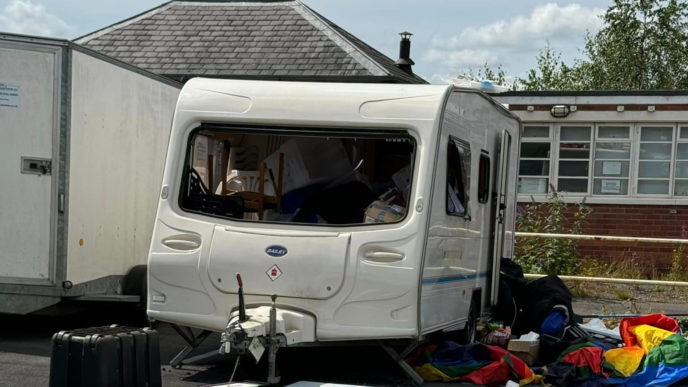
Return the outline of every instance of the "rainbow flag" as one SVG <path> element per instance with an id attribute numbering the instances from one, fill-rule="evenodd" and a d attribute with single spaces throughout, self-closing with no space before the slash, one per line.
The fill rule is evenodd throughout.
<path id="1" fill-rule="evenodd" d="M 623 386 L 633 387 L 648 386 L 669 386 L 688 377 L 688 340 L 676 333 L 649 325 L 639 325 L 630 330 L 635 336 L 636 346 L 627 348 L 645 356 L 637 371 L 626 378 L 609 378 L 610 382 Z M 629 374 L 626 369 L 622 374 Z"/>
<path id="2" fill-rule="evenodd" d="M 437 345 L 431 345 L 421 348 L 414 358 L 407 360 L 414 368 L 417 373 L 426 381 L 466 381 L 474 384 L 485 385 L 503 384 L 510 380 L 517 381 L 521 385 L 526 385 L 539 379 L 524 362 L 500 347 L 481 344 L 472 344 L 463 346 L 447 340 Z"/>
<path id="3" fill-rule="evenodd" d="M 510 380 L 517 382 L 522 386 L 536 383 L 559 376 L 564 384 L 574 386 L 599 386 L 614 385 L 630 387 L 659 386 L 668 386 L 688 378 L 688 339 L 682 337 L 676 321 L 659 314 L 636 317 L 622 320 L 620 331 L 626 347 L 605 350 L 597 344 L 583 343 L 572 346 L 563 351 L 556 362 L 535 370 L 544 375 L 536 375 L 525 363 L 502 348 L 483 344 L 459 345 L 449 341 L 423 347 L 408 361 L 425 381 L 463 381 L 481 385 L 503 384 Z"/>

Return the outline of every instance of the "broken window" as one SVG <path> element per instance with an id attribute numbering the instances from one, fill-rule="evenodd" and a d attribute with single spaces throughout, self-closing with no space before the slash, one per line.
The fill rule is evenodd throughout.
<path id="1" fill-rule="evenodd" d="M 186 159 L 180 204 L 186 211 L 236 220 L 290 223 L 351 225 L 369 223 L 391 223 L 403 220 L 407 212 L 415 151 L 415 142 L 412 137 L 402 131 L 321 131 L 310 129 L 271 129 L 241 128 L 204 125 L 191 133 Z"/>
<path id="2" fill-rule="evenodd" d="M 448 144 L 447 159 L 447 189 L 446 210 L 448 215 L 465 216 L 468 214 L 467 210 L 468 206 L 470 181 L 470 146 L 466 143 L 456 138 L 450 137 Z"/>

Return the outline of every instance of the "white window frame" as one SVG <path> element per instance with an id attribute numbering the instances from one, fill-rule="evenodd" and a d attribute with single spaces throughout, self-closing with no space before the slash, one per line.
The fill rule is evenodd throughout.
<path id="1" fill-rule="evenodd" d="M 589 158 L 588 191 L 584 193 L 580 192 L 566 192 L 561 196 L 566 200 L 567 196 L 573 201 L 580 201 L 583 196 L 587 203 L 634 204 L 647 204 L 688 205 L 688 196 L 678 196 L 674 194 L 677 181 L 688 181 L 688 177 L 676 178 L 678 161 L 688 162 L 688 159 L 678 160 L 678 144 L 688 144 L 688 138 L 680 138 L 681 127 L 688 131 L 688 122 L 657 122 L 645 121 L 631 122 L 586 121 L 582 122 L 527 122 L 523 127 L 549 127 L 549 138 L 523 138 L 521 142 L 545 142 L 550 141 L 549 176 L 518 175 L 518 178 L 548 178 L 547 193 L 518 193 L 519 201 L 544 201 L 550 192 L 550 185 L 558 188 L 559 173 L 561 126 L 591 126 L 591 148 Z M 646 194 L 638 193 L 638 185 L 641 127 L 671 127 L 673 132 L 671 144 L 671 149 L 669 179 L 669 194 Z M 629 160 L 628 189 L 627 194 L 615 195 L 611 194 L 603 195 L 594 193 L 595 173 L 595 153 L 600 142 L 630 142 L 630 156 Z M 599 127 L 629 127 L 629 139 L 599 139 Z"/>
<path id="2" fill-rule="evenodd" d="M 595 125 L 591 123 L 572 123 L 562 123 L 553 126 L 553 145 L 556 144 L 556 148 L 550 162 L 557 164 L 550 168 L 550 181 L 557 189 L 559 193 L 559 177 L 560 179 L 559 170 L 561 160 L 560 156 L 561 134 L 561 127 L 588 127 L 590 131 L 588 142 L 590 146 L 589 149 L 588 161 L 587 190 L 584 192 L 571 192 L 565 191 L 566 195 L 573 196 L 587 196 L 591 194 L 592 190 L 592 169 L 594 166 L 593 160 L 594 146 L 594 137 L 596 133 Z M 577 159 L 567 158 L 562 161 L 582 161 L 585 159 Z M 565 143 L 581 143 L 587 141 L 579 140 L 574 141 L 565 141 Z M 564 179 L 581 179 L 584 177 L 571 176 L 569 177 L 564 177 Z"/>
<path id="3" fill-rule="evenodd" d="M 519 195 L 531 195 L 544 196 L 550 194 L 550 185 L 552 185 L 552 176 L 554 175 L 553 171 L 555 167 L 553 163 L 555 151 L 553 149 L 555 138 L 554 134 L 555 130 L 553 123 L 531 123 L 523 125 L 524 133 L 526 127 L 548 127 L 548 137 L 521 137 L 521 143 L 550 143 L 550 153 L 548 158 L 524 158 L 520 156 L 518 161 L 517 190 L 519 186 L 519 180 L 522 178 L 538 179 L 543 178 L 547 180 L 546 188 L 544 193 L 524 193 L 518 192 Z M 521 175 L 520 168 L 520 162 L 523 160 L 529 161 L 546 160 L 549 162 L 548 175 Z"/>
<path id="4" fill-rule="evenodd" d="M 640 198 L 663 198 L 674 197 L 673 193 L 674 187 L 674 168 L 677 145 L 677 125 L 674 123 L 637 123 L 635 130 L 636 141 L 632 142 L 632 146 L 636 144 L 635 155 L 634 170 L 635 172 L 633 181 L 634 185 L 633 196 Z M 670 155 L 668 160 L 669 164 L 668 189 L 668 194 L 646 194 L 638 192 L 640 159 L 641 132 L 642 128 L 652 128 L 654 127 L 663 128 L 672 127 L 672 133 L 670 145 Z M 645 141 L 642 143 L 649 143 L 664 144 L 668 142 L 664 141 Z M 644 180 L 652 180 L 663 181 L 667 178 L 641 178 Z M 660 162 L 663 160 L 656 160 Z"/>
<path id="5" fill-rule="evenodd" d="M 688 162 L 688 158 L 684 159 L 678 159 L 678 148 L 679 144 L 688 144 L 688 137 L 684 138 L 681 138 L 680 135 L 681 130 L 685 128 L 688 133 L 688 124 L 680 124 L 680 123 L 676 125 L 675 142 L 673 165 L 672 185 L 672 189 L 671 193 L 673 197 L 678 198 L 684 198 L 688 199 L 688 195 L 675 195 L 675 190 L 676 180 L 684 181 L 688 181 L 688 177 L 680 178 L 676 177 L 678 169 L 678 162 Z"/>
<path id="6" fill-rule="evenodd" d="M 595 123 L 595 130 L 593 142 L 593 155 L 591 160 L 592 178 L 590 192 L 590 197 L 609 198 L 623 198 L 632 197 L 632 192 L 634 192 L 634 182 L 633 178 L 634 170 L 634 157 L 635 129 L 635 125 L 630 123 Z M 594 166 L 596 159 L 594 155 L 597 150 L 598 143 L 619 143 L 624 142 L 630 143 L 628 164 L 629 162 L 629 174 L 627 178 L 620 177 L 619 180 L 628 180 L 627 193 L 625 194 L 614 195 L 608 194 L 594 194 L 594 179 L 599 178 L 595 176 Z M 600 127 L 611 127 L 628 128 L 629 135 L 628 139 L 618 138 L 599 139 L 599 133 Z M 618 161 L 624 161 L 626 160 L 618 159 Z"/>

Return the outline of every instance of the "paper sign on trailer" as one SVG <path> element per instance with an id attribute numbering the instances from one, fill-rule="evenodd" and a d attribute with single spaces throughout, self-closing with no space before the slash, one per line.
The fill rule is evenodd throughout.
<path id="1" fill-rule="evenodd" d="M 6 107 L 19 108 L 19 86 L 6 83 L 0 82 L 0 107 Z"/>

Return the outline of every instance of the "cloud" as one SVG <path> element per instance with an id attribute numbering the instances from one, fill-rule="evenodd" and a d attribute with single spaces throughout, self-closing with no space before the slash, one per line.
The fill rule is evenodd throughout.
<path id="1" fill-rule="evenodd" d="M 58 17 L 48 12 L 43 5 L 34 3 L 29 0 L 14 0 L 4 8 L 0 14 L 0 31 L 5 32 L 17 33 L 53 37 L 66 37 L 71 35 L 74 31 L 74 29 Z"/>
<path id="2" fill-rule="evenodd" d="M 481 66 L 485 63 L 493 62 L 496 58 L 488 50 L 472 49 L 446 50 L 432 48 L 424 54 L 423 59 L 430 62 L 439 63 L 446 66 L 453 67 L 470 67 Z"/>
<path id="3" fill-rule="evenodd" d="M 432 39 L 429 49 L 422 55 L 425 61 L 443 66 L 449 71 L 459 71 L 463 69 L 479 67 L 486 63 L 491 65 L 523 62 L 526 57 L 533 58 L 548 40 L 555 50 L 570 49 L 574 51 L 576 45 L 581 48 L 586 32 L 596 33 L 602 25 L 601 15 L 606 11 L 601 8 L 586 8 L 578 4 L 559 5 L 554 3 L 548 3 L 534 8 L 530 15 L 499 20 L 486 25 L 467 27 L 454 36 L 437 36 Z"/>
<path id="4" fill-rule="evenodd" d="M 605 10 L 600 8 L 592 9 L 585 8 L 577 4 L 570 4 L 563 7 L 553 3 L 549 3 L 535 8 L 529 17 L 518 16 L 508 20 L 500 20 L 485 26 L 477 27 L 469 27 L 463 30 L 459 35 L 451 37 L 446 43 L 450 48 L 465 47 L 526 47 L 531 45 L 533 41 L 538 41 L 564 39 L 574 36 L 581 37 L 588 31 L 595 33 L 601 27 L 602 21 L 599 15 L 603 14 Z"/>

